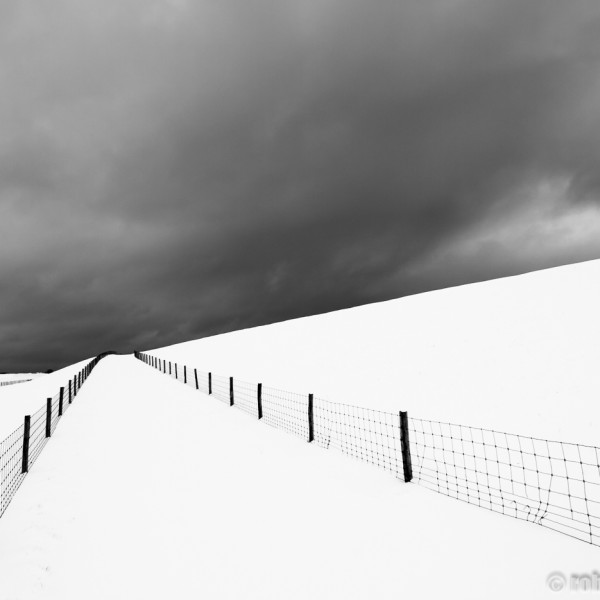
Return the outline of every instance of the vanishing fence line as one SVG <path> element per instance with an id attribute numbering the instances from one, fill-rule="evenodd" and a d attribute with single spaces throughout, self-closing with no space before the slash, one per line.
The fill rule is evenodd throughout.
<path id="1" fill-rule="evenodd" d="M 16 380 L 6 381 L 0 382 L 0 387 L 12 385 L 30 381 L 33 379 L 29 379 Z"/>
<path id="2" fill-rule="evenodd" d="M 304 395 L 268 387 L 261 383 L 255 384 L 185 366 L 178 368 L 176 364 L 146 353 L 135 352 L 135 357 L 149 365 L 268 424 L 326 448 L 332 448 L 388 471 L 406 482 L 412 481 L 437 492 L 483 508 L 537 524 L 600 547 L 600 447 L 547 440 L 464 425 L 415 418 L 402 411 L 395 413 L 327 401 L 312 394 Z"/>
<path id="3" fill-rule="evenodd" d="M 110 353 L 102 353 L 88 363 L 52 397 L 48 397 L 44 405 L 33 414 L 25 416 L 23 425 L 15 429 L 10 435 L 0 442 L 0 517 L 2 516 L 26 475 L 38 457 L 49 438 L 53 435 L 58 423 L 99 361 Z"/>

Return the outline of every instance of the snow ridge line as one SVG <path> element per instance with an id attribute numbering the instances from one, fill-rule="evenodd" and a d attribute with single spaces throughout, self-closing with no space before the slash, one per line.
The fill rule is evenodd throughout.
<path id="1" fill-rule="evenodd" d="M 10 435 L 0 442 L 0 518 L 3 515 L 22 482 L 56 428 L 60 420 L 99 361 L 107 355 L 115 352 L 106 352 L 97 356 L 88 363 L 64 386 L 52 397 L 47 398 L 46 404 L 33 414 L 24 416 L 24 424 L 16 428 Z"/>
<path id="2" fill-rule="evenodd" d="M 194 388 L 271 425 L 326 448 L 332 448 L 388 471 L 408 482 L 412 480 L 438 493 L 496 512 L 545 527 L 593 545 L 600 546 L 600 447 L 548 440 L 476 427 L 409 417 L 405 412 L 393 413 L 327 401 L 323 399 L 267 387 L 177 364 L 147 353 L 134 352 L 137 359 Z"/>

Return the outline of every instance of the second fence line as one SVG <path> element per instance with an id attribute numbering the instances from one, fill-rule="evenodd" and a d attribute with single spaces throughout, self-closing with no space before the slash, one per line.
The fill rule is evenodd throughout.
<path id="1" fill-rule="evenodd" d="M 332 448 L 386 470 L 407 482 L 413 481 L 437 492 L 471 504 L 549 528 L 596 546 L 600 546 L 600 449 L 594 446 L 554 441 L 463 425 L 415 418 L 402 411 L 395 413 L 331 402 L 313 395 L 298 394 L 190 368 L 146 353 L 135 352 L 136 358 L 186 384 L 271 425 L 326 448 Z"/>

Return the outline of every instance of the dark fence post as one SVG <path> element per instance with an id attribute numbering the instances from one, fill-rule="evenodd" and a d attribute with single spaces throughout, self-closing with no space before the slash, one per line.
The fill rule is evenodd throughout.
<path id="1" fill-rule="evenodd" d="M 210 371 L 208 374 L 208 394 L 211 395 L 212 393 L 212 374 Z"/>
<path id="2" fill-rule="evenodd" d="M 68 390 L 69 392 L 69 394 L 68 401 L 70 405 L 72 402 L 72 384 L 71 380 L 69 380 Z"/>
<path id="3" fill-rule="evenodd" d="M 166 373 L 166 360 L 163 359 L 163 373 L 167 374 Z"/>
<path id="4" fill-rule="evenodd" d="M 233 377 L 230 377 L 230 406 L 234 406 L 234 388 Z"/>
<path id="5" fill-rule="evenodd" d="M 23 444 L 22 467 L 22 473 L 28 473 L 29 451 L 30 429 L 30 421 L 31 417 L 29 415 L 24 417 L 24 427 Z"/>
<path id="6" fill-rule="evenodd" d="M 410 482 L 412 479 L 412 466 L 409 441 L 408 417 L 406 411 L 400 411 L 400 424 L 401 446 L 404 478 L 405 482 Z"/>
<path id="7" fill-rule="evenodd" d="M 63 412 L 63 405 L 64 391 L 64 387 L 61 387 L 60 389 L 59 404 L 59 416 L 62 416 Z"/>
<path id="8" fill-rule="evenodd" d="M 187 384 L 187 368 L 185 364 L 184 367 L 184 384 Z"/>
<path id="9" fill-rule="evenodd" d="M 178 372 L 177 365 L 178 367 L 177 363 L 174 363 L 175 369 L 175 378 L 178 379 Z"/>
<path id="10" fill-rule="evenodd" d="M 309 433 L 309 437 L 308 441 L 309 443 L 314 441 L 314 415 L 313 398 L 313 394 L 309 394 L 308 405 L 308 415 Z"/>
<path id="11" fill-rule="evenodd" d="M 46 422 L 45 438 L 46 437 L 47 438 L 51 437 L 51 422 L 52 402 L 52 398 L 47 398 Z"/>
<path id="12" fill-rule="evenodd" d="M 198 379 L 197 370 L 198 369 L 194 368 L 195 384 L 197 391 L 199 388 Z"/>
<path id="13" fill-rule="evenodd" d="M 171 361 L 169 361 L 169 375 L 173 374 L 172 373 Z"/>
<path id="14" fill-rule="evenodd" d="M 257 397 L 258 415 L 258 419 L 262 419 L 263 415 L 262 402 L 262 383 L 258 383 L 257 386 Z"/>

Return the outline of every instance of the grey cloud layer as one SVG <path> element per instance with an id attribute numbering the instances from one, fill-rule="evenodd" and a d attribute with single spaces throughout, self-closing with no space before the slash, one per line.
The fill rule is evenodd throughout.
<path id="1" fill-rule="evenodd" d="M 0 339 L 5 350 L 0 370 L 54 367 L 106 349 L 155 346 L 231 329 L 394 297 L 431 288 L 597 256 L 598 247 L 583 242 L 567 248 L 561 238 L 541 256 L 509 243 L 495 243 L 493 256 L 477 248 L 455 261 L 457 240 L 523 210 L 530 201 L 519 191 L 556 178 L 569 182 L 561 202 L 562 212 L 597 202 L 600 166 L 600 9 L 597 2 L 540 0 L 467 0 L 415 2 L 299 1 L 255 2 L 75 2 L 6 4 L 0 17 L 0 127 L 0 288 L 2 295 Z"/>

